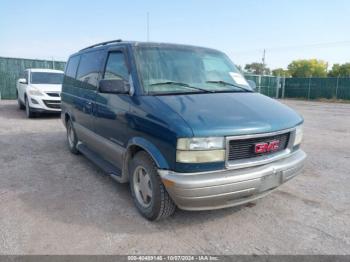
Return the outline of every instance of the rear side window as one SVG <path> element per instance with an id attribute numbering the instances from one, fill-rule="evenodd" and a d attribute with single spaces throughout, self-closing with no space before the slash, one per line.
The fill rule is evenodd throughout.
<path id="1" fill-rule="evenodd" d="M 84 82 L 82 85 L 83 88 L 94 89 L 96 89 L 98 84 L 102 62 L 104 57 L 104 52 L 102 51 L 97 51 L 93 52 L 90 52 L 82 55 L 79 65 L 77 76 L 77 80 Z"/>
<path id="2" fill-rule="evenodd" d="M 125 58 L 123 53 L 121 52 L 111 52 L 109 54 L 106 66 L 104 75 L 104 79 L 112 80 L 115 79 L 121 79 L 128 80 L 129 76 L 129 74 L 127 66 L 125 62 Z"/>
<path id="3" fill-rule="evenodd" d="M 74 56 L 69 59 L 66 70 L 65 75 L 71 78 L 75 78 L 79 62 L 80 56 Z"/>

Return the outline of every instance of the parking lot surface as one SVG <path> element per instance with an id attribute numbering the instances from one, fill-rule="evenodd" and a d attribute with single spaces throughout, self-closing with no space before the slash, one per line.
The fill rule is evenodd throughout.
<path id="1" fill-rule="evenodd" d="M 343 104 L 296 101 L 283 101 L 305 117 L 303 149 L 309 154 L 304 172 L 263 199 L 245 206 L 212 211 L 192 212 L 178 210 L 172 218 L 157 222 L 149 222 L 140 216 L 133 204 L 127 184 L 119 184 L 102 172 L 82 156 L 73 155 L 67 150 L 65 130 L 58 116 L 47 116 L 26 120 L 24 112 L 19 110 L 15 101 L 0 101 L 0 254 L 7 254 L 271 254 L 350 254 L 350 104 Z"/>

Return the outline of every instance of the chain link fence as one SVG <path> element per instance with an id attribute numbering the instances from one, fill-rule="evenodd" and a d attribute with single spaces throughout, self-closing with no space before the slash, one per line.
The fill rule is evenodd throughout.
<path id="1" fill-rule="evenodd" d="M 260 93 L 270 97 L 277 98 L 281 97 L 283 94 L 284 78 L 277 77 L 265 75 L 259 75 L 245 74 L 246 79 L 254 81 L 256 84 L 257 91 Z"/>
<path id="2" fill-rule="evenodd" d="M 326 78 L 285 78 L 285 92 L 284 97 L 289 98 L 297 98 L 310 100 L 315 99 L 335 99 L 350 100 L 350 78 L 340 77 L 330 77 Z"/>
<path id="3" fill-rule="evenodd" d="M 23 73 L 25 69 L 30 68 L 39 68 L 52 69 L 63 70 L 65 66 L 65 62 L 49 60 L 36 60 L 30 59 L 14 58 L 0 57 L 0 99 L 16 99 L 16 82 L 19 78 L 23 77 Z"/>
<path id="4" fill-rule="evenodd" d="M 288 78 L 269 76 L 256 75 L 246 74 L 246 78 L 255 82 L 257 87 L 257 91 L 270 97 L 277 98 L 292 98 L 310 100 L 325 99 L 329 99 L 350 100 L 350 77 L 334 77 L 318 78 L 314 77 L 308 78 Z"/>

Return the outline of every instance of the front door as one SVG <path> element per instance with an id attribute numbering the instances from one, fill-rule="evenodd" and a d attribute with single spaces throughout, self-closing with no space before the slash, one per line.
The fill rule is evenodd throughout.
<path id="1" fill-rule="evenodd" d="M 95 130 L 96 134 L 103 138 L 108 147 L 98 153 L 103 155 L 104 158 L 121 168 L 122 164 L 123 156 L 128 138 L 128 128 L 126 116 L 129 109 L 130 99 L 129 94 L 106 94 L 97 92 L 95 106 Z M 110 80 L 117 79 L 123 79 L 129 81 L 129 72 L 127 64 L 127 57 L 125 52 L 122 48 L 108 53 L 104 71 L 101 79 L 106 79 Z"/>

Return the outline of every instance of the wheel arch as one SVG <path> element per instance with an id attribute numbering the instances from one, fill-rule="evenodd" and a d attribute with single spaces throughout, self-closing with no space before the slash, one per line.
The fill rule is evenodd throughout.
<path id="1" fill-rule="evenodd" d="M 68 111 L 63 112 L 62 110 L 61 117 L 61 118 L 65 127 L 67 126 L 67 124 L 68 120 L 72 120 L 73 123 L 75 119 L 73 117 Z"/>
<path id="2" fill-rule="evenodd" d="M 160 151 L 154 144 L 147 140 L 143 138 L 139 137 L 135 137 L 130 140 L 127 146 L 127 147 L 124 158 L 123 171 L 123 175 L 124 179 L 122 180 L 127 180 L 128 182 L 129 174 L 129 161 L 135 156 L 137 152 L 142 151 L 144 151 L 148 153 L 155 163 L 158 168 L 161 169 L 169 169 L 169 165 L 163 155 Z"/>

